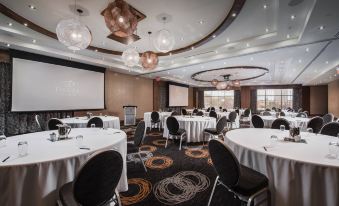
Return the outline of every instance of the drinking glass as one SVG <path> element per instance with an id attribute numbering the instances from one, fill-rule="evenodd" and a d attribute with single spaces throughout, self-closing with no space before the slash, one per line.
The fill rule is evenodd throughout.
<path id="1" fill-rule="evenodd" d="M 337 142 L 330 142 L 329 145 L 329 157 L 333 159 L 336 159 L 338 157 L 339 149 L 339 143 Z"/>
<path id="2" fill-rule="evenodd" d="M 81 135 L 77 135 L 76 138 L 76 143 L 78 147 L 82 147 L 83 145 L 83 136 Z"/>
<path id="3" fill-rule="evenodd" d="M 6 135 L 5 137 L 4 133 L 1 132 L 0 135 L 0 148 L 3 147 L 7 146 L 6 145 Z"/>
<path id="4" fill-rule="evenodd" d="M 308 136 L 311 136 L 313 133 L 313 129 L 311 128 L 307 128 Z"/>
<path id="5" fill-rule="evenodd" d="M 20 157 L 26 156 L 28 153 L 28 142 L 26 141 L 19 141 L 18 144 L 18 153 Z"/>
<path id="6" fill-rule="evenodd" d="M 283 132 L 285 131 L 285 125 L 280 125 L 280 131 Z"/>
<path id="7" fill-rule="evenodd" d="M 278 137 L 275 135 L 271 135 L 270 140 L 270 146 L 273 147 L 275 146 L 278 140 Z"/>
<path id="8" fill-rule="evenodd" d="M 100 113 L 99 116 L 102 116 L 102 113 Z"/>
<path id="9" fill-rule="evenodd" d="M 91 128 L 95 128 L 96 125 L 95 124 L 91 124 Z"/>

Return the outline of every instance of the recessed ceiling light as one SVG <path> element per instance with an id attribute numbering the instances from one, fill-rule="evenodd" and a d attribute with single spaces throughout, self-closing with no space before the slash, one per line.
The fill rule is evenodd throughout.
<path id="1" fill-rule="evenodd" d="M 217 36 L 215 35 L 211 36 L 214 38 Z"/>
<path id="2" fill-rule="evenodd" d="M 217 55 L 218 51 L 218 50 L 216 50 L 215 52 Z"/>
<path id="3" fill-rule="evenodd" d="M 250 44 L 248 43 L 246 43 L 246 47 L 250 47 Z"/>
<path id="4" fill-rule="evenodd" d="M 226 62 L 223 62 L 224 65 L 226 65 Z"/>
<path id="5" fill-rule="evenodd" d="M 227 37 L 226 42 L 229 43 L 230 41 L 229 37 L 228 39 Z"/>
<path id="6" fill-rule="evenodd" d="M 323 30 L 324 28 L 324 26 L 320 26 L 319 29 L 319 30 Z"/>
<path id="7" fill-rule="evenodd" d="M 300 59 L 297 61 L 300 63 L 303 61 Z"/>
<path id="8" fill-rule="evenodd" d="M 170 74 L 169 70 L 167 73 L 168 74 Z"/>
<path id="9" fill-rule="evenodd" d="M 286 37 L 288 40 L 290 37 L 290 35 L 288 33 Z"/>
<path id="10" fill-rule="evenodd" d="M 268 7 L 267 4 L 264 4 L 263 7 L 265 9 L 269 8 Z"/>
<path id="11" fill-rule="evenodd" d="M 330 62 L 327 61 L 324 63 L 328 64 Z"/>
<path id="12" fill-rule="evenodd" d="M 171 64 L 174 64 L 174 61 L 172 59 Z"/>
<path id="13" fill-rule="evenodd" d="M 36 10 L 36 7 L 33 5 L 28 5 L 28 7 L 32 10 Z"/>
<path id="14" fill-rule="evenodd" d="M 306 52 L 309 52 L 309 48 L 306 48 Z"/>
<path id="15" fill-rule="evenodd" d="M 266 27 L 265 32 L 268 33 L 269 31 L 268 27 L 267 29 Z"/>
<path id="16" fill-rule="evenodd" d="M 181 37 L 181 41 L 184 41 L 184 37 Z"/>
<path id="17" fill-rule="evenodd" d="M 8 24 L 8 26 L 12 26 L 13 25 L 10 21 Z"/>
<path id="18" fill-rule="evenodd" d="M 194 48 L 194 46 L 192 46 L 191 49 L 192 51 Z"/>
<path id="19" fill-rule="evenodd" d="M 23 25 L 27 27 L 29 25 L 27 23 L 23 23 L 25 24 Z"/>
<path id="20" fill-rule="evenodd" d="M 96 50 L 95 48 L 95 52 L 98 52 L 97 48 Z"/>
<path id="21" fill-rule="evenodd" d="M 252 57 L 251 56 L 250 61 L 253 61 L 255 59 Z"/>
<path id="22" fill-rule="evenodd" d="M 36 43 L 36 40 L 34 39 L 31 41 L 34 43 Z"/>
<path id="23" fill-rule="evenodd" d="M 10 44 L 8 43 L 5 45 L 8 47 L 10 47 Z"/>
<path id="24" fill-rule="evenodd" d="M 202 20 L 200 20 L 199 23 L 202 24 L 205 22 Z"/>
<path id="25" fill-rule="evenodd" d="M 290 19 L 291 17 L 291 20 L 293 20 L 297 17 L 295 15 L 291 15 Z"/>
<path id="26" fill-rule="evenodd" d="M 235 17 L 236 15 L 236 13 L 232 13 L 232 17 Z"/>

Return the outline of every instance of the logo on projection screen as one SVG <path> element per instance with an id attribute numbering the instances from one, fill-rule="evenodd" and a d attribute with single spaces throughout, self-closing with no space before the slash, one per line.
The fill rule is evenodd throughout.
<path id="1" fill-rule="evenodd" d="M 80 90 L 79 83 L 71 80 L 67 81 L 62 81 L 60 82 L 60 86 L 58 86 L 54 89 L 56 89 L 56 93 L 60 94 L 62 96 L 79 96 Z"/>

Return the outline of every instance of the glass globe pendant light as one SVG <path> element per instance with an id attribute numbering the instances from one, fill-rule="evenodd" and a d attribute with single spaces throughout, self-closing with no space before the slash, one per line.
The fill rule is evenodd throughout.
<path id="1" fill-rule="evenodd" d="M 133 67 L 137 65 L 138 65 L 140 59 L 139 54 L 135 48 L 130 48 L 126 50 L 122 53 L 122 59 L 125 65 L 129 67 Z"/>
<path id="2" fill-rule="evenodd" d="M 213 79 L 211 82 L 212 87 L 213 86 L 216 86 L 219 82 L 217 79 Z"/>
<path id="3" fill-rule="evenodd" d="M 92 40 L 92 36 L 90 31 L 88 27 L 79 21 L 79 17 L 74 17 L 76 18 L 67 19 L 59 21 L 56 28 L 57 39 L 69 49 L 74 50 L 79 50 L 86 49 L 90 44 Z M 77 11 L 80 17 L 82 10 L 77 10 Z M 76 8 L 76 1 L 75 3 L 75 10 Z"/>
<path id="4" fill-rule="evenodd" d="M 228 85 L 227 82 L 218 82 L 216 86 L 217 91 L 218 90 L 222 90 L 226 89 Z"/>
<path id="5" fill-rule="evenodd" d="M 153 42 L 155 47 L 159 52 L 166 53 L 172 50 L 174 46 L 175 42 L 173 34 L 168 30 L 166 29 L 161 29 L 163 30 L 159 30 L 156 34 L 156 37 Z M 163 17 L 162 19 L 165 25 L 167 18 L 168 17 Z"/>
<path id="6" fill-rule="evenodd" d="M 151 70 L 155 69 L 158 64 L 158 56 L 155 52 L 151 51 L 145 51 L 141 56 L 141 61 L 142 67 L 146 70 Z M 148 32 L 149 36 L 149 41 L 150 43 L 150 38 L 151 32 Z"/>

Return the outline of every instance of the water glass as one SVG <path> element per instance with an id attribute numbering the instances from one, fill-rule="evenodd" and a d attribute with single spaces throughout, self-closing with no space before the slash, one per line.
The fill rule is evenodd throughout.
<path id="1" fill-rule="evenodd" d="M 95 124 L 91 124 L 91 128 L 95 128 L 96 125 Z"/>
<path id="2" fill-rule="evenodd" d="M 28 153 L 28 142 L 26 141 L 22 141 L 18 142 L 18 153 L 20 157 L 26 156 Z"/>
<path id="3" fill-rule="evenodd" d="M 329 145 L 329 157 L 333 159 L 336 159 L 338 157 L 339 149 L 339 143 L 337 142 L 330 142 Z"/>
<path id="4" fill-rule="evenodd" d="M 76 143 L 78 147 L 82 147 L 83 145 L 83 136 L 82 135 L 78 135 L 77 137 L 76 135 Z"/>
<path id="5" fill-rule="evenodd" d="M 285 125 L 280 125 L 280 131 L 284 132 L 285 130 Z"/>
<path id="6" fill-rule="evenodd" d="M 311 136 L 313 133 L 313 129 L 311 128 L 307 128 L 308 136 Z"/>
<path id="7" fill-rule="evenodd" d="M 278 140 L 278 137 L 275 135 L 271 135 L 270 140 L 270 146 L 273 147 L 275 146 Z"/>
<path id="8" fill-rule="evenodd" d="M 0 133 L 0 148 L 3 147 L 7 146 L 6 145 L 6 136 L 2 133 Z"/>

